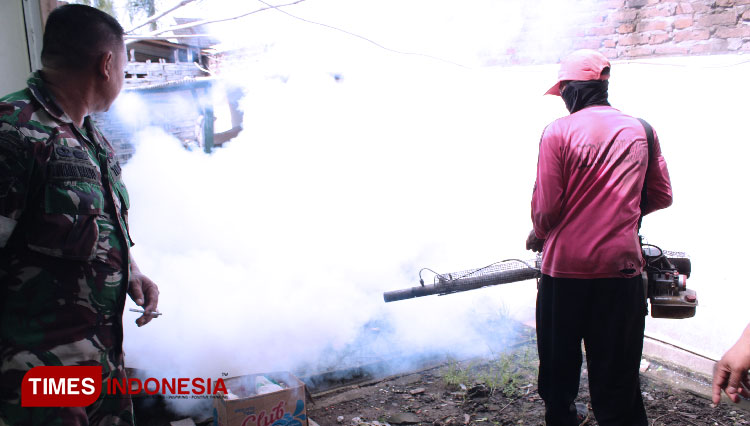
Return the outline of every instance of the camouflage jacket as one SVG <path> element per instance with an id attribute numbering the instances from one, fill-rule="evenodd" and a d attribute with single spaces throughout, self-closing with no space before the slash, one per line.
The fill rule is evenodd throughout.
<path id="1" fill-rule="evenodd" d="M 110 145 L 87 116 L 82 129 L 78 128 L 62 110 L 45 86 L 40 74 L 36 73 L 29 78 L 26 89 L 0 98 L 0 362 L 6 362 L 23 351 L 30 351 L 39 357 L 52 356 L 46 352 L 73 342 L 90 341 L 91 353 L 80 356 L 91 358 L 101 357 L 110 348 L 120 351 L 122 336 L 121 318 L 128 282 L 130 240 L 127 223 L 128 194 L 121 179 L 121 170 Z M 51 364 L 68 363 L 64 355 L 56 354 Z M 60 349 L 61 354 L 71 352 Z"/>

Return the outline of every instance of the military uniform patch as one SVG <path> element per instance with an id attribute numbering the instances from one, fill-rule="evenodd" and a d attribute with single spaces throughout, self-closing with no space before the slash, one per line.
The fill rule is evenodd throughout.
<path id="1" fill-rule="evenodd" d="M 50 180 L 60 181 L 61 180 L 80 180 L 95 183 L 101 182 L 97 167 L 83 150 L 81 149 L 64 146 L 57 146 L 48 164 L 48 176 Z"/>

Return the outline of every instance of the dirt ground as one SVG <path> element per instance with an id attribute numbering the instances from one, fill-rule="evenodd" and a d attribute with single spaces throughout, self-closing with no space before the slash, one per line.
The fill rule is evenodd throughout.
<path id="1" fill-rule="evenodd" d="M 308 417 L 322 426 L 347 425 L 371 426 L 386 425 L 544 425 L 544 407 L 535 384 L 535 358 L 528 356 L 535 351 L 522 348 L 511 357 L 501 360 L 457 362 L 444 364 L 416 372 L 350 386 L 313 395 L 314 401 L 308 407 Z M 750 413 L 732 404 L 723 403 L 714 408 L 706 397 L 678 389 L 671 385 L 642 374 L 642 390 L 650 425 L 750 425 Z M 590 404 L 586 373 L 584 368 L 578 402 Z M 591 412 L 585 424 L 598 425 Z"/>
<path id="2" fill-rule="evenodd" d="M 534 329 L 513 326 L 513 333 L 498 333 L 512 336 L 501 343 L 506 352 L 489 358 L 462 360 L 433 359 L 424 363 L 425 367 L 400 374 L 387 373 L 352 375 L 352 369 L 337 370 L 326 374 L 304 377 L 311 395 L 307 408 L 308 418 L 320 426 L 470 425 L 478 426 L 511 425 L 544 425 L 544 405 L 537 391 L 536 380 L 538 364 Z M 680 368 L 649 360 L 650 364 L 644 363 L 641 376 L 641 388 L 650 426 L 679 425 L 711 425 L 715 426 L 750 425 L 750 400 L 738 406 L 726 401 L 714 408 L 707 396 L 709 378 L 691 376 Z M 135 404 L 138 426 L 165 426 L 180 418 L 164 409 L 163 403 L 153 404 L 144 399 Z M 585 425 L 599 425 L 591 411 L 586 371 L 584 363 L 578 402 L 588 405 L 590 414 Z M 200 426 L 214 425 L 210 410 L 195 422 Z M 344 379 L 338 374 L 347 371 Z"/>

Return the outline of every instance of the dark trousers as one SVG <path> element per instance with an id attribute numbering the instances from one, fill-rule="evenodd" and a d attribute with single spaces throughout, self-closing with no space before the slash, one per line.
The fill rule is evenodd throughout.
<path id="1" fill-rule="evenodd" d="M 582 361 L 581 340 L 585 344 L 591 402 L 596 420 L 601 426 L 647 426 L 648 422 L 640 391 L 639 370 L 643 344 L 646 308 L 641 278 L 571 279 L 556 278 L 543 275 L 539 284 L 536 312 L 537 337 L 540 362 L 538 382 L 539 393 L 545 403 L 547 425 L 577 425 L 574 401 L 578 393 Z"/>

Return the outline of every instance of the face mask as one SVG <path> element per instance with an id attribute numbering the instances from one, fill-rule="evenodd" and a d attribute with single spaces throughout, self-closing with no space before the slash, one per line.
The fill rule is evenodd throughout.
<path id="1" fill-rule="evenodd" d="M 589 106 L 596 105 L 610 105 L 608 101 L 608 81 L 604 80 L 591 80 L 587 81 L 571 81 L 567 83 L 561 94 L 567 108 L 571 114 Z"/>

